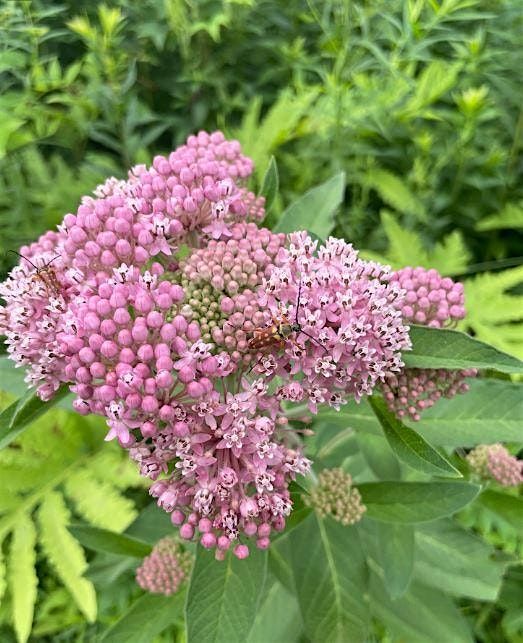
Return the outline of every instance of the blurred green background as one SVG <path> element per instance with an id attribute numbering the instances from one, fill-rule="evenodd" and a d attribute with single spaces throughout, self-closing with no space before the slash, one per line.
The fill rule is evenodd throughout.
<path id="1" fill-rule="evenodd" d="M 252 187 L 258 188 L 271 156 L 277 160 L 281 191 L 267 221 L 271 225 L 288 204 L 309 189 L 343 170 L 346 178 L 345 198 L 337 216 L 335 233 L 353 242 L 365 255 L 399 267 L 411 264 L 432 267 L 465 282 L 468 316 L 462 328 L 508 352 L 523 356 L 523 4 L 519 0 L 109 0 L 104 4 L 87 0 L 4 0 L 0 4 L 0 277 L 4 277 L 16 257 L 8 253 L 53 227 L 107 176 L 125 177 L 130 165 L 150 162 L 155 154 L 168 152 L 198 129 L 219 129 L 240 140 L 257 167 Z M 115 621 L 138 592 L 130 574 L 112 577 L 115 562 L 99 556 L 84 581 L 85 559 L 78 542 L 65 534 L 70 512 L 57 489 L 87 522 L 120 531 L 132 521 L 147 501 L 138 479 L 116 450 L 105 452 L 102 423 L 94 429 L 92 441 L 59 410 L 2 456 L 0 505 L 2 537 L 19 523 L 21 509 L 38 510 L 42 542 L 36 562 L 40 585 L 31 641 L 93 640 L 97 587 L 99 619 L 105 624 Z M 502 622 L 502 610 L 512 606 L 509 590 L 504 591 L 498 605 L 469 601 L 464 607 L 478 640 L 500 642 L 522 623 Z M 16 575 L 21 598 L 35 591 L 34 560 L 17 566 Z M 13 641 L 10 598 L 0 607 L 0 641 Z M 19 641 L 30 634 L 32 601 L 15 626 Z M 3 390 L 20 396 L 25 386 L 0 369 Z M 45 502 L 55 516 L 61 542 L 45 532 Z M 501 535 L 503 549 L 520 547 L 520 539 Z M 62 567 L 55 561 L 59 547 L 69 557 Z M 107 511 L 99 515 L 102 498 Z M 160 533 L 148 534 L 153 543 Z"/>

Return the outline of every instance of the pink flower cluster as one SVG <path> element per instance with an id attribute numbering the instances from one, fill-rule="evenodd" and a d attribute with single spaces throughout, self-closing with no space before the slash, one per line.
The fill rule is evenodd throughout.
<path id="1" fill-rule="evenodd" d="M 192 563 L 191 553 L 183 551 L 182 547 L 172 538 L 168 536 L 157 542 L 149 555 L 145 557 L 141 565 L 136 569 L 136 581 L 141 588 L 148 592 L 156 594 L 171 595 L 176 593 L 184 581 L 188 578 Z"/>
<path id="2" fill-rule="evenodd" d="M 480 445 L 471 451 L 467 456 L 467 460 L 473 472 L 480 477 L 487 479 L 493 479 L 503 486 L 509 487 L 523 484 L 523 462 L 510 454 L 506 448 L 500 443 L 489 445 Z"/>
<path id="3" fill-rule="evenodd" d="M 434 269 L 427 270 L 420 267 L 415 268 L 407 267 L 393 273 L 390 282 L 399 284 L 406 294 L 399 307 L 405 322 L 425 325 L 438 328 L 453 325 L 465 316 L 463 285 L 455 282 L 448 277 L 444 278 Z M 431 407 L 442 397 L 451 398 L 458 394 L 470 390 L 465 378 L 475 377 L 478 372 L 474 369 L 465 369 L 459 370 L 403 368 L 399 374 L 387 374 L 381 386 L 382 392 L 389 408 L 401 419 L 406 417 L 419 422 L 421 411 Z"/>

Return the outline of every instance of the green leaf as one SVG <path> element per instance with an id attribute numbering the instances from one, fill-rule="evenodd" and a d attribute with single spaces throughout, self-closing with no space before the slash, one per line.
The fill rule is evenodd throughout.
<path id="1" fill-rule="evenodd" d="M 479 600 L 495 601 L 500 590 L 504 572 L 507 563 L 493 560 L 494 549 L 479 538 L 450 520 L 444 520 L 419 527 L 416 536 L 416 552 L 415 575 L 417 579 L 448 594 L 456 596 L 464 596 Z"/>
<path id="2" fill-rule="evenodd" d="M 6 565 L 4 555 L 0 546 L 0 605 L 1 607 L 3 597 L 7 586 L 6 579 Z"/>
<path id="3" fill-rule="evenodd" d="M 12 404 L 0 414 L 0 449 L 11 443 L 27 426 L 69 394 L 69 390 L 66 386 L 62 386 L 51 400 L 47 402 L 43 402 L 33 391 L 29 391 L 21 398 Z"/>
<path id="4" fill-rule="evenodd" d="M 383 435 L 375 435 L 371 433 L 360 431 L 357 435 L 357 442 L 370 468 L 377 477 L 381 479 L 392 480 L 399 479 L 401 475 L 401 470 L 398 460 Z"/>
<path id="5" fill-rule="evenodd" d="M 312 514 L 288 535 L 291 554 L 291 565 L 296 593 L 304 622 L 306 637 L 313 643 L 338 643 L 366 641 L 368 627 L 368 608 L 364 599 L 367 586 L 367 572 L 365 559 L 356 527 L 352 526 L 346 527 L 330 519 L 322 520 Z"/>
<path id="6" fill-rule="evenodd" d="M 507 203 L 500 212 L 486 217 L 479 221 L 476 227 L 477 231 L 488 231 L 502 229 L 523 228 L 523 200 L 518 203 Z"/>
<path id="7" fill-rule="evenodd" d="M 31 518 L 25 514 L 21 514 L 18 518 L 13 534 L 9 560 L 9 583 L 12 600 L 13 623 L 18 642 L 25 643 L 31 633 L 35 603 L 37 594 L 37 585 L 38 581 L 35 570 L 36 558 L 35 548 L 36 538 L 36 532 Z"/>
<path id="8" fill-rule="evenodd" d="M 441 97 L 455 85 L 458 74 L 461 68 L 461 63 L 450 63 L 439 60 L 433 60 L 426 66 L 416 80 L 415 90 L 414 94 L 407 103 L 404 109 L 405 116 L 412 117 L 418 116 L 420 111 L 429 106 Z"/>
<path id="9" fill-rule="evenodd" d="M 393 482 L 376 482 L 357 484 L 363 500 L 367 508 L 367 515 L 380 521 L 404 523 L 418 523 L 427 522 L 453 514 L 471 502 L 476 496 L 480 490 L 480 486 L 462 482 L 409 482 L 395 481 Z"/>
<path id="10" fill-rule="evenodd" d="M 523 498 L 514 496 L 499 491 L 487 490 L 480 495 L 479 500 L 480 504 L 487 508 L 495 514 L 503 519 L 522 534 L 523 532 Z"/>
<path id="11" fill-rule="evenodd" d="M 142 558 L 151 553 L 152 546 L 146 542 L 121 534 L 104 529 L 83 525 L 70 525 L 68 528 L 71 533 L 83 546 L 97 551 L 118 554 L 124 556 L 129 556 L 138 558 Z"/>
<path id="12" fill-rule="evenodd" d="M 248 559 L 239 560 L 229 551 L 224 562 L 216 562 L 213 552 L 204 549 L 199 545 L 188 592 L 186 608 L 187 630 L 187 643 L 199 643 L 203 641 L 222 641 L 244 643 L 254 623 L 263 589 L 266 574 L 267 560 L 267 552 L 258 550 L 252 547 Z"/>
<path id="13" fill-rule="evenodd" d="M 267 589 L 259 607 L 253 626 L 245 643 L 298 643 L 301 639 L 303 627 L 296 598 L 278 581 L 274 581 Z"/>
<path id="14" fill-rule="evenodd" d="M 301 230 L 308 230 L 322 239 L 326 239 L 334 228 L 334 214 L 343 200 L 345 185 L 345 173 L 341 172 L 320 185 L 313 188 L 307 192 L 284 211 L 276 225 L 273 231 L 286 233 Z"/>
<path id="15" fill-rule="evenodd" d="M 462 474 L 443 457 L 417 432 L 406 426 L 388 410 L 383 399 L 374 396 L 368 399 L 383 429 L 385 435 L 392 449 L 400 460 L 414 469 L 430 475 L 444 475 L 452 477 L 462 477 Z"/>
<path id="16" fill-rule="evenodd" d="M 260 194 L 265 197 L 265 208 L 266 212 L 269 212 L 278 193 L 279 187 L 279 177 L 277 165 L 274 156 L 271 156 L 266 172 L 265 172 L 260 190 Z"/>
<path id="17" fill-rule="evenodd" d="M 69 514 L 62 496 L 58 493 L 53 491 L 46 495 L 39 509 L 38 514 L 40 529 L 40 540 L 43 550 L 55 568 L 58 575 L 73 597 L 78 606 L 89 622 L 95 622 L 97 609 L 95 589 L 91 582 L 82 577 L 88 566 L 82 548 L 69 532 L 67 528 L 69 521 Z"/>
<path id="18" fill-rule="evenodd" d="M 364 178 L 364 182 L 378 192 L 379 195 L 384 202 L 399 212 L 407 214 L 412 214 L 421 219 L 426 219 L 426 213 L 423 205 L 411 191 L 405 182 L 390 171 L 375 167 L 369 170 Z"/>
<path id="19" fill-rule="evenodd" d="M 185 597 L 185 592 L 181 590 L 172 596 L 168 596 L 148 594 L 142 596 L 133 603 L 123 614 L 100 638 L 100 643 L 149 643 L 172 623 L 183 620 L 183 609 Z"/>
<path id="20" fill-rule="evenodd" d="M 506 373 L 523 373 L 523 362 L 515 357 L 502 352 L 459 331 L 412 325 L 410 331 L 410 335 L 413 346 L 412 351 L 402 354 L 406 367 L 432 369 L 436 368 L 459 369 L 477 368 L 482 369 L 491 369 Z"/>
<path id="21" fill-rule="evenodd" d="M 384 582 L 388 593 L 392 599 L 398 598 L 406 592 L 410 583 L 414 566 L 414 529 L 409 525 L 382 522 L 378 524 L 379 561 L 384 573 Z"/>
<path id="22" fill-rule="evenodd" d="M 137 539 L 150 544 L 154 544 L 163 537 L 172 534 L 173 527 L 169 515 L 158 507 L 157 502 L 150 502 L 141 512 L 135 520 L 126 531 L 126 534 Z"/>

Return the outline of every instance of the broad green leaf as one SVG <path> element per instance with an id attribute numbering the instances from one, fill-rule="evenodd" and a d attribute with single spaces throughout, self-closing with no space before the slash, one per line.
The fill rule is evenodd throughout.
<path id="1" fill-rule="evenodd" d="M 135 601 L 109 629 L 104 632 L 99 640 L 100 643 L 150 643 L 158 635 L 170 625 L 177 621 L 182 621 L 185 596 L 185 591 L 181 590 L 172 596 L 145 594 Z"/>
<path id="2" fill-rule="evenodd" d="M 465 620 L 451 599 L 440 591 L 425 586 L 419 582 L 411 583 L 408 592 L 394 601 L 388 594 L 383 583 L 383 572 L 378 568 L 372 572 L 370 579 L 370 606 L 373 616 L 384 624 L 385 628 L 401 643 L 460 643 L 473 643 L 474 639 Z"/>
<path id="3" fill-rule="evenodd" d="M 369 517 L 386 522 L 411 523 L 429 522 L 453 514 L 471 502 L 476 496 L 480 490 L 480 486 L 462 482 L 409 482 L 395 481 L 393 482 L 375 482 L 359 484 L 358 486 Z"/>
<path id="4" fill-rule="evenodd" d="M 72 535 L 85 547 L 98 551 L 140 558 L 147 556 L 152 551 L 152 546 L 145 542 L 129 536 L 104 529 L 83 525 L 76 525 L 72 524 L 68 528 Z"/>
<path id="5" fill-rule="evenodd" d="M 521 533 L 523 533 L 523 498 L 507 494 L 499 491 L 491 490 L 486 490 L 479 496 L 479 503 L 500 517 Z"/>
<path id="6" fill-rule="evenodd" d="M 74 502 L 78 513 L 94 526 L 119 532 L 126 528 L 136 517 L 137 513 L 133 501 L 121 494 L 111 483 L 98 481 L 89 470 L 81 470 L 68 477 L 65 486 L 66 493 Z"/>
<path id="7" fill-rule="evenodd" d="M 330 519 L 322 520 L 312 514 L 289 535 L 289 548 L 291 552 L 291 566 L 297 598 L 300 606 L 307 639 L 314 643 L 339 643 L 365 641 L 368 627 L 368 607 L 364 598 L 367 587 L 367 569 L 357 530 L 354 526 L 346 527 Z"/>
<path id="8" fill-rule="evenodd" d="M 163 537 L 168 535 L 172 535 L 173 529 L 169 514 L 159 508 L 156 502 L 150 502 L 141 512 L 132 524 L 127 529 L 125 534 L 150 544 L 154 544 Z"/>
<path id="9" fill-rule="evenodd" d="M 416 533 L 416 551 L 415 578 L 450 595 L 471 597 L 478 600 L 495 601 L 500 590 L 506 563 L 493 560 L 494 549 L 476 536 L 450 520 L 444 520 L 420 526 Z"/>
<path id="10" fill-rule="evenodd" d="M 413 325 L 409 331 L 413 346 L 412 351 L 403 353 L 405 365 L 412 368 L 434 368 L 463 369 L 472 368 L 497 370 L 506 373 L 523 373 L 523 362 L 515 357 L 502 352 L 491 346 L 458 331 L 445 329 L 439 329 Z"/>
<path id="11" fill-rule="evenodd" d="M 409 525 L 382 522 L 378 524 L 379 561 L 384 573 L 384 582 L 388 593 L 393 600 L 401 596 L 408 590 L 414 567 L 414 529 Z"/>
<path id="12" fill-rule="evenodd" d="M 279 187 L 279 177 L 277 165 L 274 156 L 271 156 L 262 183 L 260 190 L 260 194 L 265 197 L 265 208 L 266 212 L 269 212 L 278 193 Z"/>
<path id="13" fill-rule="evenodd" d="M 298 643 L 301 639 L 303 628 L 297 600 L 281 583 L 276 580 L 269 585 L 261 602 L 252 628 L 245 643 Z"/>
<path id="14" fill-rule="evenodd" d="M 69 394 L 68 388 L 63 385 L 49 402 L 43 402 L 33 391 L 29 391 L 21 398 L 11 405 L 0 414 L 0 449 L 8 445 L 32 422 Z"/>
<path id="15" fill-rule="evenodd" d="M 373 472 L 379 479 L 393 480 L 401 478 L 401 470 L 398 460 L 383 435 L 375 435 L 368 432 L 360 431 L 357 436 L 357 441 L 366 461 Z"/>
<path id="16" fill-rule="evenodd" d="M 187 643 L 199 643 L 203 641 L 227 641 L 227 643 L 244 643 L 254 623 L 262 594 L 266 575 L 267 561 L 267 552 L 258 550 L 252 545 L 248 559 L 238 560 L 230 551 L 222 563 L 215 561 L 214 553 L 198 546 L 196 557 L 187 597 L 186 609 Z"/>
<path id="17" fill-rule="evenodd" d="M 25 643 L 31 633 L 35 603 L 37 594 L 37 585 L 38 581 L 35 569 L 36 559 L 35 547 L 36 541 L 36 532 L 30 516 L 22 513 L 18 518 L 13 534 L 10 551 L 9 562 L 9 583 L 12 600 L 12 607 L 13 623 L 18 642 Z"/>
<path id="18" fill-rule="evenodd" d="M 283 232 L 287 233 L 300 230 L 306 230 L 316 235 L 322 239 L 326 239 L 333 229 L 335 212 L 343 200 L 345 185 L 345 173 L 341 172 L 320 185 L 313 188 L 307 192 L 285 210 L 274 228 L 274 232 Z"/>
<path id="19" fill-rule="evenodd" d="M 23 397 L 28 391 L 27 385 L 24 381 L 24 371 L 20 368 L 15 368 L 13 361 L 4 355 L 0 357 L 0 389 L 17 397 Z"/>
<path id="20" fill-rule="evenodd" d="M 40 542 L 43 550 L 53 565 L 58 575 L 73 597 L 78 606 L 89 622 L 95 622 L 97 609 L 95 591 L 91 582 L 82 577 L 88 566 L 82 548 L 69 532 L 67 528 L 69 521 L 69 513 L 62 497 L 59 493 L 53 491 L 47 494 L 43 500 L 38 512 L 40 528 Z"/>
<path id="21" fill-rule="evenodd" d="M 414 469 L 430 475 L 457 477 L 462 477 L 461 473 L 444 458 L 417 432 L 406 426 L 388 410 L 383 399 L 374 396 L 369 398 L 369 402 L 375 413 L 383 429 L 385 435 L 391 447 L 399 459 Z"/>

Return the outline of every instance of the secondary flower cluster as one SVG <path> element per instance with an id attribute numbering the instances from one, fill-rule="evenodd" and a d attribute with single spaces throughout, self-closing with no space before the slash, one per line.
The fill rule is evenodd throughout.
<path id="1" fill-rule="evenodd" d="M 318 484 L 310 493 L 307 499 L 308 504 L 313 507 L 317 514 L 321 517 L 329 516 L 344 525 L 351 525 L 361 520 L 367 508 L 362 504 L 361 496 L 358 490 L 352 486 L 352 477 L 341 468 L 323 470 L 318 477 Z"/>
<path id="2" fill-rule="evenodd" d="M 523 462 L 510 454 L 502 444 L 497 443 L 490 445 L 480 445 L 471 451 L 466 458 L 473 472 L 480 477 L 486 479 L 493 479 L 503 486 L 516 486 L 523 483 Z"/>
<path id="3" fill-rule="evenodd" d="M 150 554 L 146 556 L 136 571 L 136 580 L 140 587 L 148 592 L 158 594 L 171 595 L 177 592 L 184 581 L 188 578 L 192 564 L 192 555 L 182 549 L 180 545 L 171 537 L 167 536 L 156 543 Z"/>
<path id="4" fill-rule="evenodd" d="M 57 232 L 45 233 L 38 242 L 20 250 L 20 262 L 0 289 L 6 305 L 0 308 L 0 333 L 6 334 L 10 356 L 27 370 L 27 381 L 47 400 L 65 382 L 77 396 L 73 407 L 81 414 L 94 413 L 107 418 L 108 439 L 117 439 L 153 484 L 150 491 L 186 540 L 198 538 L 203 547 L 215 549 L 220 560 L 230 548 L 239 559 L 248 555 L 249 538 L 260 548 L 268 548 L 272 532 L 282 530 L 293 506 L 288 484 L 308 471 L 311 463 L 301 453 L 301 442 L 284 415 L 283 402 L 304 402 L 314 414 L 322 404 L 338 409 L 350 399 L 359 400 L 382 385 L 389 404 L 400 414 L 405 408 L 413 417 L 438 396 L 461 391 L 460 375 L 442 390 L 439 373 L 414 374 L 403 368 L 401 353 L 410 348 L 407 322 L 441 325 L 463 315 L 462 289 L 433 271 L 392 272 L 387 267 L 361 260 L 350 244 L 332 237 L 320 245 L 304 232 L 279 235 L 257 225 L 264 215 L 263 201 L 244 186 L 253 166 L 235 141 L 226 141 L 221 133 L 200 133 L 166 157 L 156 156 L 151 167 L 134 167 L 126 180 L 109 179 L 90 197 L 84 197 L 75 214 L 67 214 Z M 344 476 L 325 477 L 320 512 L 328 499 L 341 522 L 355 520 L 363 511 L 358 495 Z"/>

